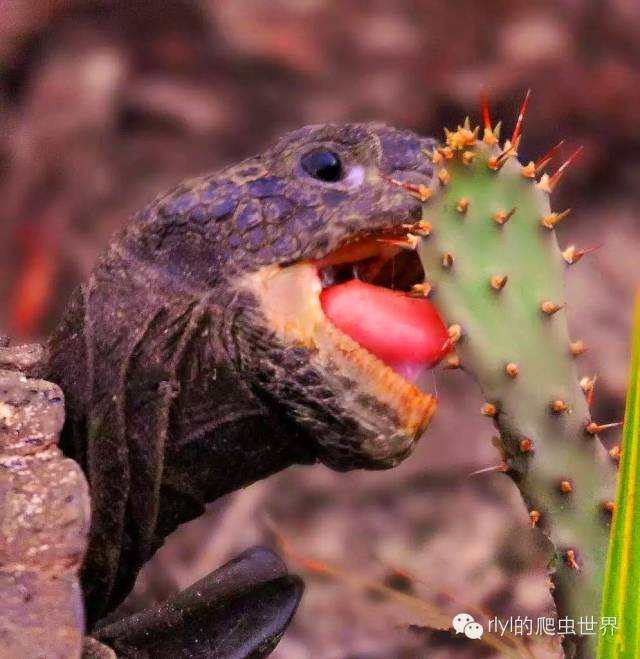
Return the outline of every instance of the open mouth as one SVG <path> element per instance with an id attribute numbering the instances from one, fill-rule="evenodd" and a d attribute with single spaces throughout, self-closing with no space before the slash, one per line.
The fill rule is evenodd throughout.
<path id="1" fill-rule="evenodd" d="M 415 251 L 396 246 L 393 237 L 379 233 L 344 246 L 320 261 L 315 263 L 322 287 L 320 302 L 324 313 L 333 324 L 407 380 L 415 382 L 424 371 L 432 367 L 442 358 L 449 348 L 447 331 L 434 306 L 414 288 L 423 282 L 423 269 Z"/>
<path id="2" fill-rule="evenodd" d="M 393 242 L 407 233 L 396 228 L 358 236 L 318 261 L 304 261 L 286 267 L 274 266 L 266 268 L 251 276 L 250 287 L 258 294 L 270 325 L 285 344 L 301 345 L 311 349 L 319 366 L 356 382 L 359 390 L 374 397 L 394 410 L 406 431 L 416 435 L 424 430 L 435 408 L 434 398 L 418 389 L 415 383 L 424 371 L 434 366 L 450 349 L 447 330 L 432 304 L 423 296 L 417 296 L 412 288 L 424 280 L 422 267 L 415 252 L 396 246 Z"/>

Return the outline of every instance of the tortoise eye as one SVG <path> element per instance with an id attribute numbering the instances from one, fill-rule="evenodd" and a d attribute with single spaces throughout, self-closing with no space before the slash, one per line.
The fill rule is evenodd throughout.
<path id="1" fill-rule="evenodd" d="M 311 176 L 319 180 L 326 182 L 337 182 L 342 178 L 343 174 L 342 164 L 338 155 L 334 152 L 328 149 L 318 148 L 304 155 L 301 160 L 302 168 Z"/>

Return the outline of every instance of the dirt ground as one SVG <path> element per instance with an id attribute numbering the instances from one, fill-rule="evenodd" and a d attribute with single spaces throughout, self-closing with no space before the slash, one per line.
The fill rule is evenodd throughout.
<path id="1" fill-rule="evenodd" d="M 599 374 L 594 413 L 596 421 L 617 421 L 623 414 L 631 300 L 639 281 L 640 93 L 640 5 L 632 0 L 539 2 L 403 0 L 236 0 L 97 2 L 89 0 L 0 0 L 0 332 L 25 340 L 42 338 L 55 325 L 71 289 L 84 278 L 111 234 L 157 193 L 183 178 L 210 170 L 260 150 L 287 129 L 310 123 L 376 119 L 436 136 L 469 114 L 477 121 L 480 90 L 487 90 L 493 112 L 510 130 L 525 90 L 533 88 L 521 156 L 526 161 L 545 152 L 560 139 L 566 139 L 565 156 L 579 143 L 586 148 L 557 191 L 555 206 L 574 210 L 559 232 L 561 243 L 602 247 L 570 271 L 568 309 L 573 334 L 592 348 L 580 361 L 581 374 Z M 442 402 L 435 420 L 411 459 L 390 472 L 335 474 L 323 467 L 291 469 L 212 505 L 206 516 L 180 528 L 142 574 L 128 607 L 140 606 L 190 584 L 244 548 L 256 543 L 277 546 L 275 528 L 287 538 L 298 555 L 345 571 L 338 576 L 310 572 L 291 556 L 291 569 L 306 574 L 307 589 L 296 618 L 273 656 L 279 659 L 375 659 L 427 657 L 434 659 L 499 656 L 484 644 L 427 630 L 425 612 L 410 598 L 385 597 L 358 579 L 390 585 L 450 614 L 478 607 L 488 616 L 551 616 L 551 601 L 545 585 L 545 545 L 530 526 L 514 485 L 500 473 L 469 474 L 496 463 L 491 424 L 477 414 L 482 401 L 475 387 L 461 373 L 437 371 L 431 375 Z M 557 642 L 532 638 L 531 650 L 537 658 L 558 656 Z M 604 441 L 617 442 L 616 430 Z"/>

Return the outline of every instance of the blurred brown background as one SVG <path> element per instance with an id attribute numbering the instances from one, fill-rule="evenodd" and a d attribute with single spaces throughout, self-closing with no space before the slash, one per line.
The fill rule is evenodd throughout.
<path id="1" fill-rule="evenodd" d="M 93 2 L 89 0 L 0 0 L 0 331 L 19 339 L 41 339 L 55 324 L 72 287 L 86 275 L 111 233 L 157 193 L 183 178 L 212 169 L 258 151 L 287 129 L 308 123 L 377 119 L 435 136 L 470 113 L 477 122 L 479 91 L 487 89 L 493 113 L 510 131 L 521 99 L 528 86 L 533 90 L 521 153 L 524 160 L 540 155 L 560 139 L 567 138 L 566 156 L 577 143 L 585 145 L 584 153 L 565 178 L 554 200 L 558 210 L 570 205 L 574 212 L 560 232 L 561 241 L 604 246 L 569 273 L 569 312 L 574 335 L 593 347 L 580 363 L 581 374 L 599 374 L 594 417 L 608 422 L 622 417 L 631 297 L 639 281 L 640 95 L 640 4 L 634 0 L 484 1 L 233 0 Z M 493 429 L 479 416 L 480 396 L 462 375 L 437 372 L 432 377 L 443 401 L 435 422 L 412 458 L 392 472 L 335 474 L 322 467 L 290 470 L 213 506 L 205 517 L 181 528 L 143 574 L 129 606 L 139 606 L 191 583 L 249 544 L 275 544 L 268 518 L 284 532 L 301 555 L 345 568 L 348 573 L 405 588 L 452 614 L 476 604 L 496 615 L 545 615 L 549 612 L 540 539 L 529 530 L 516 490 L 501 474 L 468 475 L 498 461 L 489 441 Z M 274 654 L 278 659 L 428 657 L 433 658 L 494 656 L 484 645 L 408 627 L 425 621 L 402 603 L 356 590 L 343 580 L 311 574 L 297 618 Z M 535 642 L 535 657 L 557 656 L 557 646 Z"/>

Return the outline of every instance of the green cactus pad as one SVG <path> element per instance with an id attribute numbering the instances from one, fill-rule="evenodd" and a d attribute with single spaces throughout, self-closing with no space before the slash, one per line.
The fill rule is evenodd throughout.
<path id="1" fill-rule="evenodd" d="M 563 215 L 551 212 L 549 194 L 559 175 L 538 179 L 535 163 L 524 166 L 517 160 L 518 137 L 501 148 L 491 127 L 486 126 L 483 140 L 466 124 L 454 132 L 447 131 L 447 145 L 432 154 L 437 174 L 430 194 L 422 190 L 424 212 L 416 248 L 423 265 L 431 299 L 450 328 L 450 336 L 456 344 L 456 354 L 449 362 L 468 371 L 478 382 L 487 401 L 482 412 L 495 418 L 505 471 L 512 476 L 529 511 L 529 519 L 523 517 L 523 526 L 537 526 L 552 542 L 556 552 L 550 566 L 558 615 L 578 618 L 598 615 L 610 520 L 607 511 L 615 497 L 616 468 L 594 432 L 584 389 L 576 374 L 575 356 L 583 347 L 570 341 L 566 319 L 567 302 L 563 283 L 565 270 L 582 255 L 573 248 L 561 252 L 553 228 Z M 595 656 L 595 641 L 588 637 L 565 637 L 566 656 Z"/>

